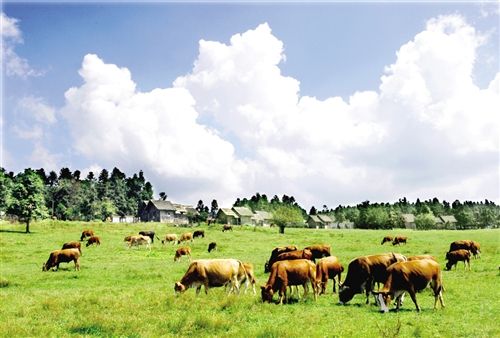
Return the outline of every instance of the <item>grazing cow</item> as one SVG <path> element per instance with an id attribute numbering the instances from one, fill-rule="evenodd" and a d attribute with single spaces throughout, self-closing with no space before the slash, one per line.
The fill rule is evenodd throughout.
<path id="1" fill-rule="evenodd" d="M 137 235 L 133 236 L 131 236 L 130 240 L 128 243 L 128 248 L 131 248 L 132 246 L 136 246 L 145 245 L 150 251 L 151 249 L 151 238 L 147 236 Z"/>
<path id="2" fill-rule="evenodd" d="M 272 302 L 273 295 L 277 290 L 279 293 L 279 305 L 286 301 L 286 292 L 288 286 L 301 285 L 304 287 L 304 298 L 307 294 L 308 288 L 306 283 L 310 282 L 314 292 L 314 299 L 316 300 L 317 295 L 316 282 L 316 268 L 314 263 L 309 260 L 304 259 L 279 261 L 273 264 L 271 268 L 271 273 L 266 285 L 261 286 L 261 296 L 263 302 Z"/>
<path id="3" fill-rule="evenodd" d="M 203 285 L 207 295 L 209 287 L 220 287 L 230 283 L 229 293 L 234 292 L 239 293 L 239 285 L 238 276 L 247 273 L 241 261 L 234 259 L 202 259 L 191 262 L 191 263 L 181 280 L 175 283 L 174 289 L 177 294 L 186 291 L 188 288 L 195 287 L 197 296 L 200 292 L 201 288 Z"/>
<path id="4" fill-rule="evenodd" d="M 203 238 L 205 237 L 205 233 L 204 230 L 196 230 L 195 232 L 194 230 L 193 237 L 193 238 L 197 238 L 199 237 Z"/>
<path id="5" fill-rule="evenodd" d="M 209 243 L 208 247 L 208 251 L 209 253 L 214 250 L 217 250 L 217 244 L 216 242 L 212 242 L 210 243 Z"/>
<path id="6" fill-rule="evenodd" d="M 95 235 L 94 231 L 89 229 L 85 229 L 84 231 L 83 229 L 81 236 L 80 241 L 83 241 L 85 238 L 94 236 Z"/>
<path id="7" fill-rule="evenodd" d="M 232 225 L 226 224 L 224 226 L 223 224 L 222 232 L 229 231 L 233 231 L 233 229 Z"/>
<path id="8" fill-rule="evenodd" d="M 298 249 L 297 247 L 293 245 L 288 245 L 290 246 L 278 247 L 274 248 L 272 251 L 270 258 L 265 264 L 265 271 L 263 272 L 267 273 L 271 271 L 271 267 L 274 262 L 276 262 L 276 259 L 279 254 L 287 252 L 299 250 Z"/>
<path id="9" fill-rule="evenodd" d="M 420 260 L 425 259 L 429 259 L 433 260 L 437 262 L 436 258 L 434 256 L 426 254 L 422 254 L 424 255 L 416 255 L 407 257 L 407 261 Z"/>
<path id="10" fill-rule="evenodd" d="M 319 260 L 316 266 L 316 278 L 319 291 L 319 294 L 325 294 L 327 283 L 329 278 L 332 279 L 333 285 L 333 293 L 336 293 L 335 278 L 337 276 L 339 287 L 341 284 L 341 273 L 345 270 L 336 256 L 329 256 L 331 257 L 326 257 Z"/>
<path id="11" fill-rule="evenodd" d="M 124 238 L 124 242 L 130 242 L 132 237 L 136 236 L 134 235 L 130 235 L 128 236 L 127 236 Z"/>
<path id="12" fill-rule="evenodd" d="M 67 263 L 73 261 L 75 265 L 75 270 L 80 270 L 80 262 L 79 260 L 81 255 L 80 251 L 76 248 L 71 248 L 69 249 L 55 250 L 51 252 L 47 261 L 43 266 L 42 271 L 47 271 L 54 267 L 55 267 L 56 272 L 59 268 L 59 263 Z"/>
<path id="13" fill-rule="evenodd" d="M 81 255 L 81 243 L 77 241 L 72 241 L 70 242 L 64 243 L 61 250 L 73 248 L 75 248 L 79 250 Z"/>
<path id="14" fill-rule="evenodd" d="M 97 236 L 93 236 L 89 238 L 86 244 L 86 248 L 87 247 L 94 244 L 96 245 L 100 245 L 101 244 L 100 242 L 100 238 Z"/>
<path id="15" fill-rule="evenodd" d="M 160 239 L 157 235 L 156 236 L 154 231 L 140 231 L 139 234 L 140 235 L 149 237 L 151 239 L 151 243 L 154 243 L 154 238 L 156 237 L 159 241 Z"/>
<path id="16" fill-rule="evenodd" d="M 320 258 L 327 257 L 331 256 L 330 250 L 330 246 L 325 244 L 317 244 L 319 245 L 314 245 L 306 247 L 305 249 L 307 249 L 311 251 L 313 256 L 313 261 Z"/>
<path id="17" fill-rule="evenodd" d="M 471 268 L 470 263 L 471 252 L 468 250 L 462 249 L 458 249 L 460 250 L 455 250 L 447 253 L 446 256 L 447 263 L 446 264 L 446 270 L 450 270 L 454 265 L 456 269 L 456 264 L 457 264 L 459 260 L 464 262 L 464 270 L 468 264 L 469 270 L 470 272 Z"/>
<path id="18" fill-rule="evenodd" d="M 183 233 L 180 237 L 177 243 L 178 244 L 189 241 L 193 242 L 193 234 L 190 232 L 186 232 L 188 233 Z"/>
<path id="19" fill-rule="evenodd" d="M 166 238 L 160 242 L 163 244 L 165 244 L 167 242 L 172 242 L 174 244 L 178 241 L 178 237 L 177 234 L 168 234 L 164 237 Z"/>
<path id="20" fill-rule="evenodd" d="M 182 247 L 178 249 L 175 251 L 174 262 L 179 261 L 180 261 L 181 257 L 184 256 L 188 256 L 189 261 L 191 261 L 191 248 L 189 247 Z"/>
<path id="21" fill-rule="evenodd" d="M 406 261 L 406 257 L 399 254 L 388 253 L 384 254 L 358 257 L 350 262 L 348 268 L 347 275 L 339 290 L 339 301 L 341 304 L 345 304 L 353 298 L 355 294 L 366 292 L 366 304 L 369 304 L 369 296 L 375 282 L 380 283 L 385 283 L 387 276 L 387 269 L 391 264 L 402 261 Z"/>
<path id="22" fill-rule="evenodd" d="M 393 241 L 393 237 L 391 236 L 385 236 L 382 241 L 381 244 L 382 245 L 387 242 L 389 242 L 389 243 Z"/>
<path id="23" fill-rule="evenodd" d="M 427 259 L 418 260 L 403 262 L 399 262 L 392 265 L 387 269 L 388 276 L 383 288 L 380 292 L 372 292 L 377 298 L 382 312 L 388 312 L 388 307 L 392 299 L 396 299 L 396 311 L 400 309 L 401 304 L 400 300 L 404 292 L 408 292 L 419 313 L 420 309 L 416 297 L 416 292 L 420 291 L 426 288 L 429 283 L 434 293 L 435 300 L 434 305 L 435 310 L 439 299 L 441 307 L 445 307 L 442 295 L 443 288 L 441 271 L 438 263 L 433 260 Z"/>
<path id="24" fill-rule="evenodd" d="M 256 292 L 255 286 L 256 282 L 256 281 L 254 273 L 254 268 L 253 264 L 244 262 L 243 265 L 245 269 L 245 270 L 240 269 L 238 275 L 238 280 L 240 287 L 245 283 L 245 288 L 244 293 L 246 294 L 247 291 L 249 287 L 249 284 L 252 284 L 253 293 L 255 296 Z M 227 286 L 231 284 L 229 283 L 228 282 L 225 286 L 227 289 Z"/>
<path id="25" fill-rule="evenodd" d="M 313 256 L 311 251 L 307 249 L 303 249 L 305 250 L 298 250 L 285 252 L 278 255 L 273 263 L 277 261 L 290 260 L 303 259 L 307 259 L 312 261 Z"/>
<path id="26" fill-rule="evenodd" d="M 407 237 L 405 236 L 395 236 L 393 242 L 392 241 L 393 246 L 403 244 L 401 243 L 407 244 Z"/>
<path id="27" fill-rule="evenodd" d="M 480 244 L 477 242 L 470 240 L 457 240 L 459 241 L 451 242 L 449 252 L 461 249 L 469 250 L 473 254 L 475 258 L 479 258 L 480 256 Z"/>

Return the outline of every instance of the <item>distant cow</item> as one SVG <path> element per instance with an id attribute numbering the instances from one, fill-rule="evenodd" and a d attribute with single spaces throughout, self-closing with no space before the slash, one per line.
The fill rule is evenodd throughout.
<path id="1" fill-rule="evenodd" d="M 128 243 L 128 247 L 130 248 L 133 246 L 138 246 L 145 245 L 150 251 L 151 249 L 151 238 L 147 236 L 137 235 L 133 236 L 131 236 L 130 240 Z"/>
<path id="2" fill-rule="evenodd" d="M 85 238 L 94 236 L 95 234 L 93 230 L 87 229 L 85 230 L 83 230 L 81 236 L 80 241 L 83 241 Z"/>
<path id="3" fill-rule="evenodd" d="M 100 245 L 101 244 L 100 239 L 98 236 L 93 236 L 89 238 L 86 244 L 86 248 L 87 247 L 94 244 L 96 245 Z"/>
<path id="4" fill-rule="evenodd" d="M 393 241 L 393 237 L 391 236 L 385 236 L 382 241 L 381 244 L 382 245 L 387 242 L 389 242 L 389 243 Z"/>
<path id="5" fill-rule="evenodd" d="M 469 250 L 461 249 L 458 250 L 452 251 L 447 253 L 446 256 L 447 263 L 446 264 L 446 270 L 450 270 L 454 265 L 456 269 L 456 264 L 460 261 L 464 261 L 464 270 L 468 264 L 469 270 L 471 270 L 470 261 L 471 254 Z"/>
<path id="6" fill-rule="evenodd" d="M 355 295 L 366 291 L 366 304 L 368 304 L 370 293 L 373 288 L 375 282 L 380 283 L 385 283 L 387 276 L 387 268 L 392 264 L 397 262 L 406 261 L 406 257 L 400 254 L 389 253 L 385 254 L 365 256 L 356 258 L 349 263 L 347 274 L 344 282 L 339 289 L 339 302 L 342 304 L 348 303 Z"/>
<path id="7" fill-rule="evenodd" d="M 183 233 L 180 237 L 177 243 L 178 244 L 189 241 L 193 242 L 193 234 L 190 232 L 186 232 L 188 233 Z"/>
<path id="8" fill-rule="evenodd" d="M 135 236 L 136 235 L 128 235 L 130 236 L 126 236 L 124 239 L 124 242 L 130 242 L 131 238 Z"/>
<path id="9" fill-rule="evenodd" d="M 439 264 L 432 260 L 426 259 L 422 260 L 418 260 L 403 262 L 399 262 L 392 265 L 387 269 L 388 276 L 383 288 L 380 292 L 373 292 L 377 297 L 382 312 L 388 312 L 388 307 L 392 299 L 396 299 L 396 310 L 399 310 L 401 304 L 400 300 L 405 291 L 409 293 L 417 311 L 421 311 L 417 301 L 416 296 L 416 292 L 420 291 L 426 288 L 429 282 L 433 291 L 435 299 L 434 306 L 435 310 L 439 299 L 442 308 L 444 305 L 442 294 L 443 286 L 441 272 Z"/>
<path id="10" fill-rule="evenodd" d="M 199 237 L 203 238 L 205 237 L 205 233 L 204 230 L 196 230 L 195 232 L 194 230 L 193 237 L 193 238 L 197 238 Z"/>
<path id="11" fill-rule="evenodd" d="M 189 247 L 182 247 L 178 249 L 177 249 L 175 253 L 174 259 L 174 263 L 175 262 L 180 260 L 182 256 L 187 256 L 190 262 L 191 260 L 191 248 Z"/>
<path id="12" fill-rule="evenodd" d="M 298 260 L 284 261 L 279 261 L 272 265 L 271 269 L 271 273 L 266 285 L 261 286 L 261 296 L 263 302 L 272 302 L 273 295 L 277 290 L 279 293 L 279 304 L 282 304 L 287 299 L 286 292 L 288 286 L 301 285 L 304 287 L 304 298 L 307 294 L 308 289 L 307 284 L 310 281 L 314 294 L 315 301 L 317 296 L 316 283 L 316 271 L 315 264 L 309 260 L 303 259 Z"/>
<path id="13" fill-rule="evenodd" d="M 331 256 L 330 249 L 331 249 L 330 245 L 322 244 L 316 244 L 318 245 L 313 245 L 303 248 L 310 250 L 312 253 L 312 260 L 314 261 L 321 258 Z"/>
<path id="14" fill-rule="evenodd" d="M 405 236 L 398 236 L 394 237 L 393 243 L 392 241 L 393 246 L 403 244 L 401 243 L 407 244 L 407 237 Z"/>
<path id="15" fill-rule="evenodd" d="M 216 242 L 212 242 L 210 243 L 209 243 L 208 247 L 208 251 L 209 253 L 214 250 L 217 250 L 217 244 Z"/>
<path id="16" fill-rule="evenodd" d="M 426 254 L 422 255 L 416 255 L 407 257 L 407 261 L 420 260 L 425 259 L 429 259 L 433 260 L 437 262 L 436 258 L 434 256 Z"/>
<path id="17" fill-rule="evenodd" d="M 239 284 L 238 277 L 245 273 L 245 269 L 241 261 L 234 259 L 200 259 L 192 262 L 181 280 L 175 283 L 174 290 L 177 293 L 181 293 L 192 287 L 196 287 L 196 294 L 198 295 L 203 285 L 206 293 L 207 294 L 210 287 L 219 287 L 224 286 L 229 283 L 230 287 L 228 293 L 235 292 L 239 293 Z"/>
<path id="18" fill-rule="evenodd" d="M 174 233 L 165 235 L 164 241 L 163 239 L 161 242 L 163 244 L 164 244 L 168 242 L 172 242 L 174 244 L 178 241 L 178 237 L 177 234 L 172 234 Z"/>
<path id="19" fill-rule="evenodd" d="M 282 253 L 298 250 L 298 248 L 294 245 L 288 245 L 290 246 L 278 247 L 274 248 L 271 253 L 271 255 L 269 259 L 265 264 L 265 271 L 263 272 L 270 272 L 272 264 L 277 261 L 276 260 L 277 256 Z"/>
<path id="20" fill-rule="evenodd" d="M 224 226 L 223 224 L 222 232 L 229 231 L 233 231 L 233 229 L 232 225 L 226 224 Z"/>
<path id="21" fill-rule="evenodd" d="M 476 258 L 480 257 L 480 244 L 477 242 L 470 240 L 457 240 L 459 241 L 451 242 L 449 252 L 461 249 L 469 250 L 474 256 Z"/>
<path id="22" fill-rule="evenodd" d="M 331 257 L 326 257 L 319 260 L 316 266 L 316 279 L 320 294 L 324 294 L 325 292 L 328 281 L 328 279 L 331 279 L 333 284 L 333 293 L 337 292 L 336 291 L 336 286 L 335 277 L 337 277 L 338 284 L 341 285 L 341 273 L 345 270 L 336 256 L 329 256 Z"/>
<path id="23" fill-rule="evenodd" d="M 151 239 L 151 243 L 154 243 L 154 238 L 156 237 L 159 241 L 160 239 L 157 235 L 156 236 L 154 231 L 140 231 L 139 234 L 140 235 L 149 237 Z"/>
<path id="24" fill-rule="evenodd" d="M 62 250 L 66 249 L 75 248 L 79 250 L 81 255 L 81 243 L 77 241 L 73 241 L 65 243 L 64 243 L 62 247 Z"/>
<path id="25" fill-rule="evenodd" d="M 56 272 L 59 268 L 59 263 L 67 263 L 73 261 L 75 265 L 75 270 L 80 270 L 80 262 L 79 260 L 81 255 L 79 250 L 76 248 L 69 248 L 71 249 L 55 250 L 51 252 L 47 261 L 43 266 L 42 271 L 47 271 L 54 267 L 55 267 Z"/>

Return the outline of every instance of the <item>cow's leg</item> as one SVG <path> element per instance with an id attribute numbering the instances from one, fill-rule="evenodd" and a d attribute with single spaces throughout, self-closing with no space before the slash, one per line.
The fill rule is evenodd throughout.
<path id="1" fill-rule="evenodd" d="M 205 279 L 204 284 L 204 286 L 205 294 L 209 295 L 208 294 L 209 284 L 207 279 L 206 281 Z"/>
<path id="2" fill-rule="evenodd" d="M 75 271 L 79 271 L 80 270 L 80 266 L 79 259 L 77 259 L 74 261 L 75 267 Z"/>
<path id="3" fill-rule="evenodd" d="M 374 286 L 374 281 L 370 278 L 366 283 L 366 287 L 365 291 L 366 297 L 366 304 L 369 304 L 369 298 L 372 290 Z"/>
<path id="4" fill-rule="evenodd" d="M 196 288 L 196 295 L 198 296 L 201 290 L 202 285 L 198 285 Z M 205 290 L 206 292 L 206 289 Z"/>
<path id="5" fill-rule="evenodd" d="M 314 296 L 314 300 L 317 301 L 317 298 L 318 290 L 314 280 L 314 278 L 311 278 L 310 280 L 313 291 Z"/>
<path id="6" fill-rule="evenodd" d="M 409 292 L 411 298 L 414 303 L 416 307 L 417 312 L 420 312 L 420 308 L 417 302 L 416 295 L 416 294 L 413 288 L 409 288 L 411 289 L 407 291 Z"/>
<path id="7" fill-rule="evenodd" d="M 400 307 L 402 304 L 402 298 L 404 295 L 404 291 L 396 291 L 394 296 L 396 305 L 396 311 L 399 311 Z M 386 304 L 389 305 L 391 304 Z"/>

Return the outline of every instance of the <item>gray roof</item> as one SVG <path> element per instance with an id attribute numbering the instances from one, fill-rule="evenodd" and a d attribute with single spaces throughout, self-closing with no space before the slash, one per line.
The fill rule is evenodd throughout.
<path id="1" fill-rule="evenodd" d="M 176 209 L 173 204 L 169 201 L 159 200 L 151 200 L 149 201 L 156 209 L 160 210 L 175 211 Z"/>
<path id="2" fill-rule="evenodd" d="M 404 222 L 410 223 L 414 223 L 415 221 L 415 216 L 412 214 L 402 214 L 402 219 L 403 217 Z"/>
<path id="3" fill-rule="evenodd" d="M 265 220 L 271 220 L 273 216 L 270 212 L 266 211 L 258 211 L 260 210 L 256 211 L 255 212 L 254 216 L 258 219 Z"/>
<path id="4" fill-rule="evenodd" d="M 440 216 L 440 217 L 444 223 L 455 223 L 457 222 L 456 218 L 452 215 L 442 215 L 444 216 Z"/>
<path id="5" fill-rule="evenodd" d="M 319 215 L 309 215 L 309 218 L 313 220 L 314 222 L 319 223 L 323 223 L 323 221 L 317 216 Z"/>
<path id="6" fill-rule="evenodd" d="M 239 217 L 232 209 L 228 208 L 220 208 L 218 213 L 222 213 L 226 215 L 227 216 L 231 216 L 235 218 L 239 218 Z"/>
<path id="7" fill-rule="evenodd" d="M 245 207 L 234 207 L 232 208 L 235 213 L 241 217 L 242 216 L 250 216 L 250 217 L 254 215 L 252 211 L 249 208 Z"/>
<path id="8" fill-rule="evenodd" d="M 317 217 L 322 221 L 326 223 L 330 223 L 334 221 L 327 215 L 325 214 L 318 214 Z"/>

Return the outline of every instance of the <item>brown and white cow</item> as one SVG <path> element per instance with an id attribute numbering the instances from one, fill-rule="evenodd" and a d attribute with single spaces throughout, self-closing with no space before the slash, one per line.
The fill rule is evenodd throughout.
<path id="1" fill-rule="evenodd" d="M 130 241 L 128 241 L 128 248 L 130 248 L 133 246 L 139 246 L 143 245 L 150 250 L 151 250 L 151 241 L 150 237 L 146 236 L 138 235 L 134 235 L 136 236 L 130 236 Z"/>
<path id="2" fill-rule="evenodd" d="M 416 296 L 416 292 L 420 291 L 426 288 L 429 283 L 434 293 L 435 300 L 434 305 L 435 310 L 439 299 L 441 307 L 445 307 L 442 295 L 443 288 L 441 271 L 438 263 L 433 260 L 427 259 L 418 260 L 403 262 L 399 262 L 392 265 L 387 269 L 388 276 L 383 288 L 381 291 L 372 293 L 377 297 L 382 312 L 388 312 L 388 306 L 391 302 L 391 300 L 396 299 L 396 311 L 400 309 L 401 304 L 400 300 L 405 291 L 409 293 L 417 311 L 421 311 L 417 301 Z"/>
<path id="3" fill-rule="evenodd" d="M 373 289 L 374 283 L 385 283 L 387 276 L 387 268 L 392 264 L 397 262 L 406 261 L 406 257 L 400 254 L 390 253 L 358 257 L 350 262 L 348 268 L 347 275 L 339 290 L 339 302 L 343 304 L 347 303 L 353 298 L 355 294 L 359 294 L 365 291 L 366 295 L 366 304 L 368 304 L 371 290 Z"/>
<path id="4" fill-rule="evenodd" d="M 169 243 L 167 242 L 172 242 L 174 244 L 178 241 L 178 237 L 177 234 L 171 233 L 173 234 L 169 234 L 165 235 L 165 236 L 164 240 L 161 241 L 162 244 Z"/>
<path id="5" fill-rule="evenodd" d="M 238 281 L 240 285 L 240 288 L 245 282 L 245 288 L 244 293 L 246 294 L 250 284 L 252 285 L 253 293 L 255 296 L 256 292 L 255 286 L 256 282 L 256 281 L 254 273 L 254 268 L 253 264 L 245 262 L 243 262 L 243 267 L 244 265 L 245 270 L 240 269 L 238 275 Z M 227 286 L 231 284 L 229 283 L 228 282 L 225 286 L 227 289 Z"/>
<path id="6" fill-rule="evenodd" d="M 336 291 L 336 285 L 335 278 L 336 276 L 340 287 L 341 283 L 341 273 L 345 270 L 336 256 L 331 256 L 320 259 L 316 265 L 316 278 L 319 290 L 319 294 L 325 294 L 326 286 L 327 288 L 328 279 L 331 279 L 333 283 L 333 293 L 337 292 Z"/>
<path id="7" fill-rule="evenodd" d="M 392 243 L 394 245 L 392 246 L 403 244 L 407 244 L 407 239 L 409 239 L 405 236 L 395 236 Z"/>
<path id="8" fill-rule="evenodd" d="M 160 240 L 157 235 L 156 235 L 154 231 L 150 230 L 148 231 L 141 231 L 140 230 L 139 235 L 150 237 L 151 241 L 151 243 L 154 243 L 154 239 L 155 237 L 159 240 Z"/>
<path id="9" fill-rule="evenodd" d="M 192 232 L 189 232 L 181 234 L 177 243 L 178 244 L 183 243 L 181 242 L 186 242 L 188 241 L 193 242 L 193 236 Z"/>
<path id="10" fill-rule="evenodd" d="M 241 261 L 236 259 L 202 259 L 191 262 L 191 263 L 181 280 L 175 283 L 174 290 L 177 294 L 186 291 L 188 288 L 195 287 L 197 296 L 204 285 L 205 293 L 208 294 L 209 287 L 219 287 L 224 286 L 229 283 L 230 286 L 229 293 L 234 292 L 239 293 L 239 284 L 238 277 L 246 273 L 245 267 Z"/>
<path id="11" fill-rule="evenodd" d="M 80 262 L 79 260 L 81 255 L 79 250 L 76 248 L 71 248 L 69 249 L 55 250 L 51 252 L 47 261 L 42 267 L 42 271 L 47 271 L 54 267 L 58 270 L 60 263 L 67 263 L 73 261 L 75 265 L 75 270 L 80 270 Z"/>
<path id="12" fill-rule="evenodd" d="M 226 225 L 223 225 L 222 232 L 229 231 L 233 231 L 233 229 L 232 225 L 228 224 L 224 224 Z"/>
<path id="13" fill-rule="evenodd" d="M 270 272 L 271 268 L 271 267 L 276 260 L 277 256 L 280 254 L 287 252 L 299 250 L 298 249 L 295 245 L 288 245 L 290 246 L 276 247 L 272 250 L 271 255 L 269 259 L 265 264 L 265 268 L 264 272 L 266 273 Z"/>
<path id="14" fill-rule="evenodd" d="M 100 239 L 98 236 L 91 236 L 88 240 L 86 244 L 86 248 L 87 247 L 94 244 L 96 245 L 100 245 L 101 244 Z"/>
<path id="15" fill-rule="evenodd" d="M 316 300 L 317 296 L 316 279 L 316 268 L 314 263 L 309 260 L 303 259 L 296 260 L 278 261 L 272 265 L 270 277 L 265 285 L 261 287 L 261 296 L 263 302 L 272 302 L 272 297 L 277 290 L 279 294 L 279 305 L 286 301 L 287 296 L 286 294 L 288 286 L 302 285 L 304 288 L 304 298 L 307 294 L 308 290 L 307 283 L 310 282 L 314 293 L 314 299 Z"/>
<path id="16" fill-rule="evenodd" d="M 191 260 L 191 248 L 189 247 L 181 247 L 176 250 L 174 258 L 174 262 L 179 261 L 180 261 L 181 257 L 183 256 L 187 256 L 190 262 Z"/>
<path id="17" fill-rule="evenodd" d="M 89 229 L 85 229 L 84 231 L 83 229 L 81 236 L 80 241 L 83 241 L 85 238 L 94 236 L 95 234 L 93 230 Z"/>
<path id="18" fill-rule="evenodd" d="M 385 236 L 382 241 L 381 244 L 382 245 L 387 242 L 389 242 L 389 243 L 393 241 L 393 237 L 391 236 Z"/>
<path id="19" fill-rule="evenodd" d="M 437 260 L 434 256 L 426 254 L 422 254 L 424 255 L 415 255 L 407 257 L 407 261 L 420 260 L 425 259 L 429 259 L 433 260 L 437 262 Z"/>
<path id="20" fill-rule="evenodd" d="M 479 258 L 480 256 L 480 244 L 477 242 L 470 240 L 459 240 L 451 243 L 450 246 L 449 252 L 461 249 L 469 250 L 473 254 L 475 258 Z"/>
<path id="21" fill-rule="evenodd" d="M 331 249 L 330 245 L 322 244 L 316 244 L 318 245 L 313 245 L 303 248 L 309 250 L 312 252 L 313 259 L 312 257 L 313 262 L 314 260 L 322 258 L 331 256 L 331 252 L 330 254 Z"/>
<path id="22" fill-rule="evenodd" d="M 81 243 L 77 241 L 73 241 L 65 243 L 64 243 L 61 249 L 62 250 L 66 249 L 75 248 L 79 250 L 81 255 Z"/>
<path id="23" fill-rule="evenodd" d="M 468 250 L 462 249 L 457 250 L 451 251 L 446 254 L 446 259 L 447 261 L 446 266 L 446 270 L 450 270 L 454 265 L 456 269 L 456 266 L 459 261 L 463 261 L 464 263 L 464 269 L 466 269 L 467 264 L 469 268 L 469 272 L 471 269 L 470 262 L 471 252 Z"/>

